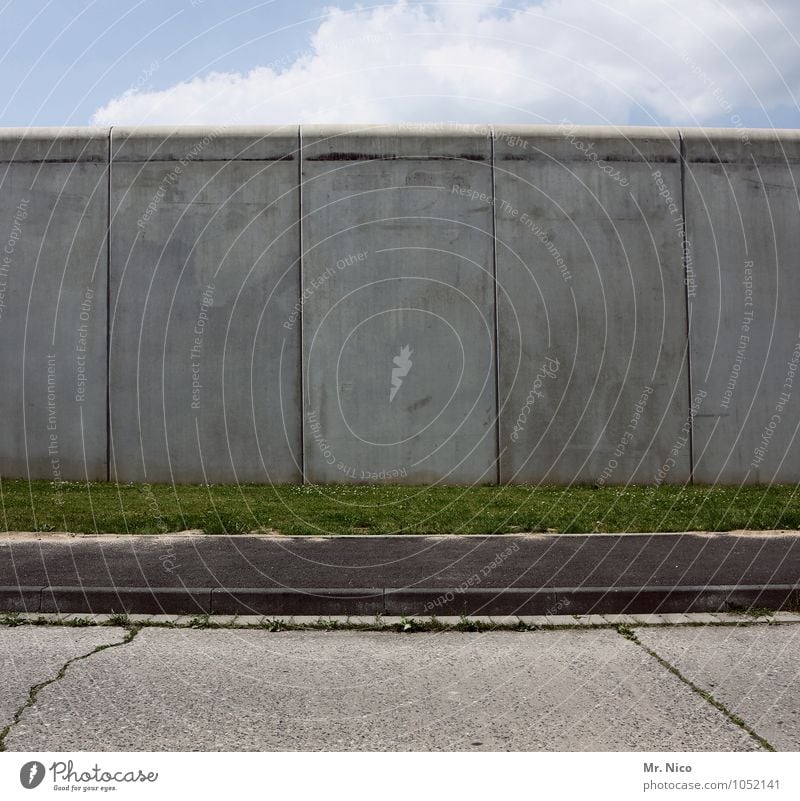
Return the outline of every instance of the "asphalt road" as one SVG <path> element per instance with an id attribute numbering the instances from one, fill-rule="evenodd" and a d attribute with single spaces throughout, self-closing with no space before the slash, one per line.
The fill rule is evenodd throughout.
<path id="1" fill-rule="evenodd" d="M 730 750 L 800 749 L 800 623 L 775 625 L 635 628 L 639 643 L 611 629 L 471 633 L 443 632 L 408 634 L 364 632 L 163 629 L 143 628 L 129 643 L 120 645 L 124 631 L 112 628 L 82 629 L 26 626 L 1 628 L 0 728 L 26 703 L 30 686 L 56 678 L 59 666 L 78 656 L 91 654 L 69 664 L 63 676 L 43 686 L 11 727 L 4 744 L 11 751 L 104 750 Z M 710 692 L 724 710 L 708 701 L 701 692 Z M 101 643 L 116 646 L 89 654 Z"/>
<path id="2" fill-rule="evenodd" d="M 88 536 L 28 535 L 21 537 L 0 535 L 0 585 L 104 586 L 318 588 L 378 587 L 455 587 L 477 573 L 492 587 L 669 586 L 702 586 L 708 584 L 796 584 L 800 578 L 800 538 L 795 534 L 778 535 L 688 534 L 627 535 L 433 536 L 265 537 L 247 536 Z"/>
<path id="3" fill-rule="evenodd" d="M 101 613 L 122 610 L 130 613 L 388 615 L 531 614 L 642 612 L 711 612 L 742 608 L 795 609 L 800 603 L 800 538 L 795 534 L 689 534 L 394 537 L 124 536 L 0 535 L 0 611 Z"/>

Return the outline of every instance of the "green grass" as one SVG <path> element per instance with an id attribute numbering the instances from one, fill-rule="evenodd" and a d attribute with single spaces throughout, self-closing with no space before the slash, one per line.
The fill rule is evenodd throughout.
<path id="1" fill-rule="evenodd" d="M 161 533 L 197 528 L 211 534 L 268 531 L 297 535 L 336 534 L 451 533 L 474 534 L 554 531 L 562 533 L 758 529 L 800 529 L 800 506 L 797 486 L 749 487 L 540 487 L 518 486 L 494 487 L 302 486 L 183 486 L 68 482 L 54 487 L 51 482 L 0 481 L 0 529 L 7 531 L 66 531 L 80 533 Z"/>

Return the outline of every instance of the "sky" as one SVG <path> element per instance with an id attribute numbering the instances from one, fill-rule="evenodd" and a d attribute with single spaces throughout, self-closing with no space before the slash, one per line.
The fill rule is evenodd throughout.
<path id="1" fill-rule="evenodd" d="M 337 123 L 382 122 L 556 123 L 798 128 L 800 124 L 800 6 L 799 0 L 476 0 L 472 2 L 320 2 L 297 0 L 0 0 L 1 51 L 0 126 Z"/>

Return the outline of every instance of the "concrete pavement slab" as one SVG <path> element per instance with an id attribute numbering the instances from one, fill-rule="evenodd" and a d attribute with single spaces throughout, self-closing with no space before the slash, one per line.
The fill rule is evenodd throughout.
<path id="1" fill-rule="evenodd" d="M 778 750 L 800 750 L 800 629 L 794 626 L 776 626 L 638 629 L 636 634 L 640 641 L 671 663 L 687 678 L 710 693 Z"/>
<path id="2" fill-rule="evenodd" d="M 269 632 L 241 630 L 173 630 L 146 628 L 124 647 L 105 650 L 72 665 L 62 680 L 41 690 L 35 714 L 25 714 L 6 739 L 9 750 L 516 750 L 756 750 L 759 744 L 634 643 L 609 630 L 412 634 L 345 632 Z"/>
<path id="3" fill-rule="evenodd" d="M 31 687 L 56 676 L 61 667 L 69 660 L 90 652 L 100 645 L 119 642 L 125 633 L 122 629 L 107 627 L 78 628 L 67 626 L 52 627 L 36 626 L 19 626 L 15 627 L 0 627 L 0 726 L 0 730 L 11 721 L 15 712 L 25 703 Z M 38 713 L 29 710 L 28 714 L 34 716 Z"/>

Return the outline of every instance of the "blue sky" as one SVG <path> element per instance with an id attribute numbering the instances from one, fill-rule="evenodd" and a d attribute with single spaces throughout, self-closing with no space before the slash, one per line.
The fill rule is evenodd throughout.
<path id="1" fill-rule="evenodd" d="M 4 49 L 0 61 L 4 79 L 0 88 L 0 124 L 5 126 L 87 124 L 97 107 L 135 86 L 162 88 L 213 69 L 235 71 L 280 59 L 285 60 L 308 45 L 308 38 L 323 11 L 323 4 L 304 0 L 261 2 L 254 0 L 209 0 L 193 5 L 190 0 L 0 0 L 0 30 L 4 30 Z"/>
<path id="2" fill-rule="evenodd" d="M 326 4 L 303 0 L 0 0 L 0 24 L 4 45 L 0 58 L 0 126 L 117 124 L 447 121 L 540 123 L 567 120 L 578 123 L 800 127 L 800 3 L 792 0 L 553 0 L 422 3 L 407 1 L 356 4 L 339 0 Z"/>

